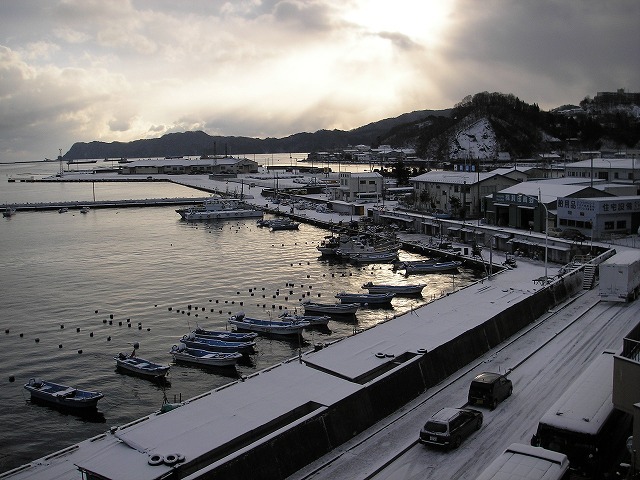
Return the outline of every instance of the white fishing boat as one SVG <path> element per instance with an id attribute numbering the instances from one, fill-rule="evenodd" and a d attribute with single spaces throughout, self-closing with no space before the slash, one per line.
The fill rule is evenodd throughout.
<path id="1" fill-rule="evenodd" d="M 270 222 L 269 226 L 271 231 L 294 230 L 298 230 L 300 223 L 294 221 L 290 219 L 279 219 Z"/>
<path id="2" fill-rule="evenodd" d="M 250 342 L 255 340 L 258 335 L 253 332 L 232 332 L 224 330 L 208 330 L 198 327 L 191 332 L 198 337 L 202 337 L 230 342 Z"/>
<path id="3" fill-rule="evenodd" d="M 310 314 L 344 315 L 351 315 L 355 314 L 360 306 L 360 303 L 336 303 L 332 304 L 312 302 L 310 301 L 306 301 L 302 303 L 305 311 L 305 315 Z"/>
<path id="4" fill-rule="evenodd" d="M 185 220 L 189 221 L 208 220 L 218 220 L 244 218 L 255 218 L 264 216 L 262 211 L 244 202 L 234 199 L 225 199 L 216 197 L 205 200 L 201 205 L 175 210 Z"/>
<path id="5" fill-rule="evenodd" d="M 406 274 L 417 273 L 436 273 L 457 271 L 462 264 L 460 261 L 445 261 L 441 262 L 427 261 L 407 261 L 409 262 L 404 262 L 400 265 L 400 269 L 405 269 Z"/>
<path id="6" fill-rule="evenodd" d="M 363 283 L 362 288 L 367 289 L 369 293 L 394 293 L 398 296 L 403 295 L 420 295 L 426 284 L 395 285 L 385 284 L 373 284 L 372 282 L 368 282 L 364 284 Z"/>
<path id="7" fill-rule="evenodd" d="M 310 326 L 309 321 L 286 321 L 257 319 L 245 316 L 244 312 L 240 312 L 231 316 L 228 321 L 234 327 L 240 331 L 249 331 L 259 333 L 286 336 L 302 334 L 303 329 Z"/>
<path id="8" fill-rule="evenodd" d="M 238 360 L 242 358 L 242 354 L 237 352 L 215 352 L 187 347 L 183 344 L 178 345 L 173 345 L 169 353 L 173 355 L 174 361 L 190 363 L 207 366 L 224 367 L 228 367 L 235 366 Z"/>
<path id="9" fill-rule="evenodd" d="M 39 400 L 50 404 L 54 406 L 78 409 L 91 409 L 96 407 L 97 403 L 104 395 L 98 391 L 88 391 L 36 378 L 31 378 L 28 383 L 24 385 L 25 389 L 30 392 L 32 400 Z"/>
<path id="10" fill-rule="evenodd" d="M 396 293 L 352 293 L 340 292 L 334 296 L 339 299 L 341 303 L 355 303 L 371 305 L 379 305 L 390 304 Z"/>

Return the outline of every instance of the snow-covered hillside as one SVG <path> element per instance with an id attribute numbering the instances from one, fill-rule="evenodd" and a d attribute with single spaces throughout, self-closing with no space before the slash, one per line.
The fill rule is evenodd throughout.
<path id="1" fill-rule="evenodd" d="M 449 146 L 449 154 L 451 159 L 482 159 L 497 158 L 498 144 L 495 132 L 489 121 L 486 117 L 482 117 L 459 131 L 456 134 L 451 140 Z"/>

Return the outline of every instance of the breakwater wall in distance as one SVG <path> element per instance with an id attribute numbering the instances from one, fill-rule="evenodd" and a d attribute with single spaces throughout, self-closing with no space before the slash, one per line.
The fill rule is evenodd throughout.
<path id="1" fill-rule="evenodd" d="M 577 268 L 518 303 L 512 305 L 486 321 L 431 351 L 420 354 L 408 354 L 410 358 L 397 359 L 398 368 L 367 378 L 356 379 L 364 388 L 336 403 L 317 410 L 317 414 L 307 415 L 304 421 L 280 428 L 271 438 L 253 449 L 235 454 L 229 461 L 222 460 L 205 474 L 191 476 L 190 479 L 278 479 L 287 477 L 399 409 L 424 392 L 534 322 L 551 308 L 565 301 L 582 289 L 583 268 Z"/>

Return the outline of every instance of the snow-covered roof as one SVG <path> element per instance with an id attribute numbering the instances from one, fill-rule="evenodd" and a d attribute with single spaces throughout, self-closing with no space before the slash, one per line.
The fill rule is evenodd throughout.
<path id="1" fill-rule="evenodd" d="M 461 185 L 465 183 L 469 185 L 477 183 L 496 176 L 499 174 L 492 172 L 471 172 L 449 171 L 431 171 L 409 179 L 410 181 L 449 184 L 459 184 Z"/>
<path id="2" fill-rule="evenodd" d="M 534 197 L 540 200 L 540 196 L 543 203 L 547 204 L 555 201 L 560 197 L 567 197 L 575 194 L 589 187 L 584 185 L 567 185 L 544 181 L 531 181 L 529 182 L 523 182 L 501 190 L 500 193 L 517 194 L 522 194 Z"/>
<path id="3" fill-rule="evenodd" d="M 614 408 L 612 401 L 613 379 L 613 367 L 615 351 L 605 351 L 580 375 L 562 396 L 558 399 L 541 419 L 539 423 L 558 428 L 586 434 L 596 434 L 606 421 L 609 415 L 613 412 Z"/>
<path id="4" fill-rule="evenodd" d="M 569 163 L 564 166 L 567 168 L 592 168 L 590 167 L 601 169 L 627 169 L 640 168 L 640 159 L 630 158 L 595 158 Z"/>

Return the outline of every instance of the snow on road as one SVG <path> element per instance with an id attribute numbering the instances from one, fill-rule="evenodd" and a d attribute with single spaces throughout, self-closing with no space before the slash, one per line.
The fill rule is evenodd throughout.
<path id="1" fill-rule="evenodd" d="M 598 302 L 597 290 L 590 290 L 580 294 L 537 321 L 535 328 L 487 353 L 476 362 L 426 392 L 402 410 L 389 417 L 290 477 L 289 480 L 312 479 L 358 479 L 371 478 L 388 480 L 397 479 L 473 479 L 512 442 L 529 443 L 540 418 L 559 396 L 599 353 L 606 349 L 621 350 L 623 337 L 635 326 L 639 317 L 640 303 L 622 304 Z M 482 408 L 485 417 L 482 429 L 464 441 L 457 451 L 444 451 L 426 447 L 416 442 L 420 428 L 431 414 L 445 406 L 462 407 L 466 402 L 469 383 L 476 374 L 485 371 L 506 371 L 511 368 L 515 369 L 509 375 L 514 383 L 514 393 L 494 411 Z"/>

